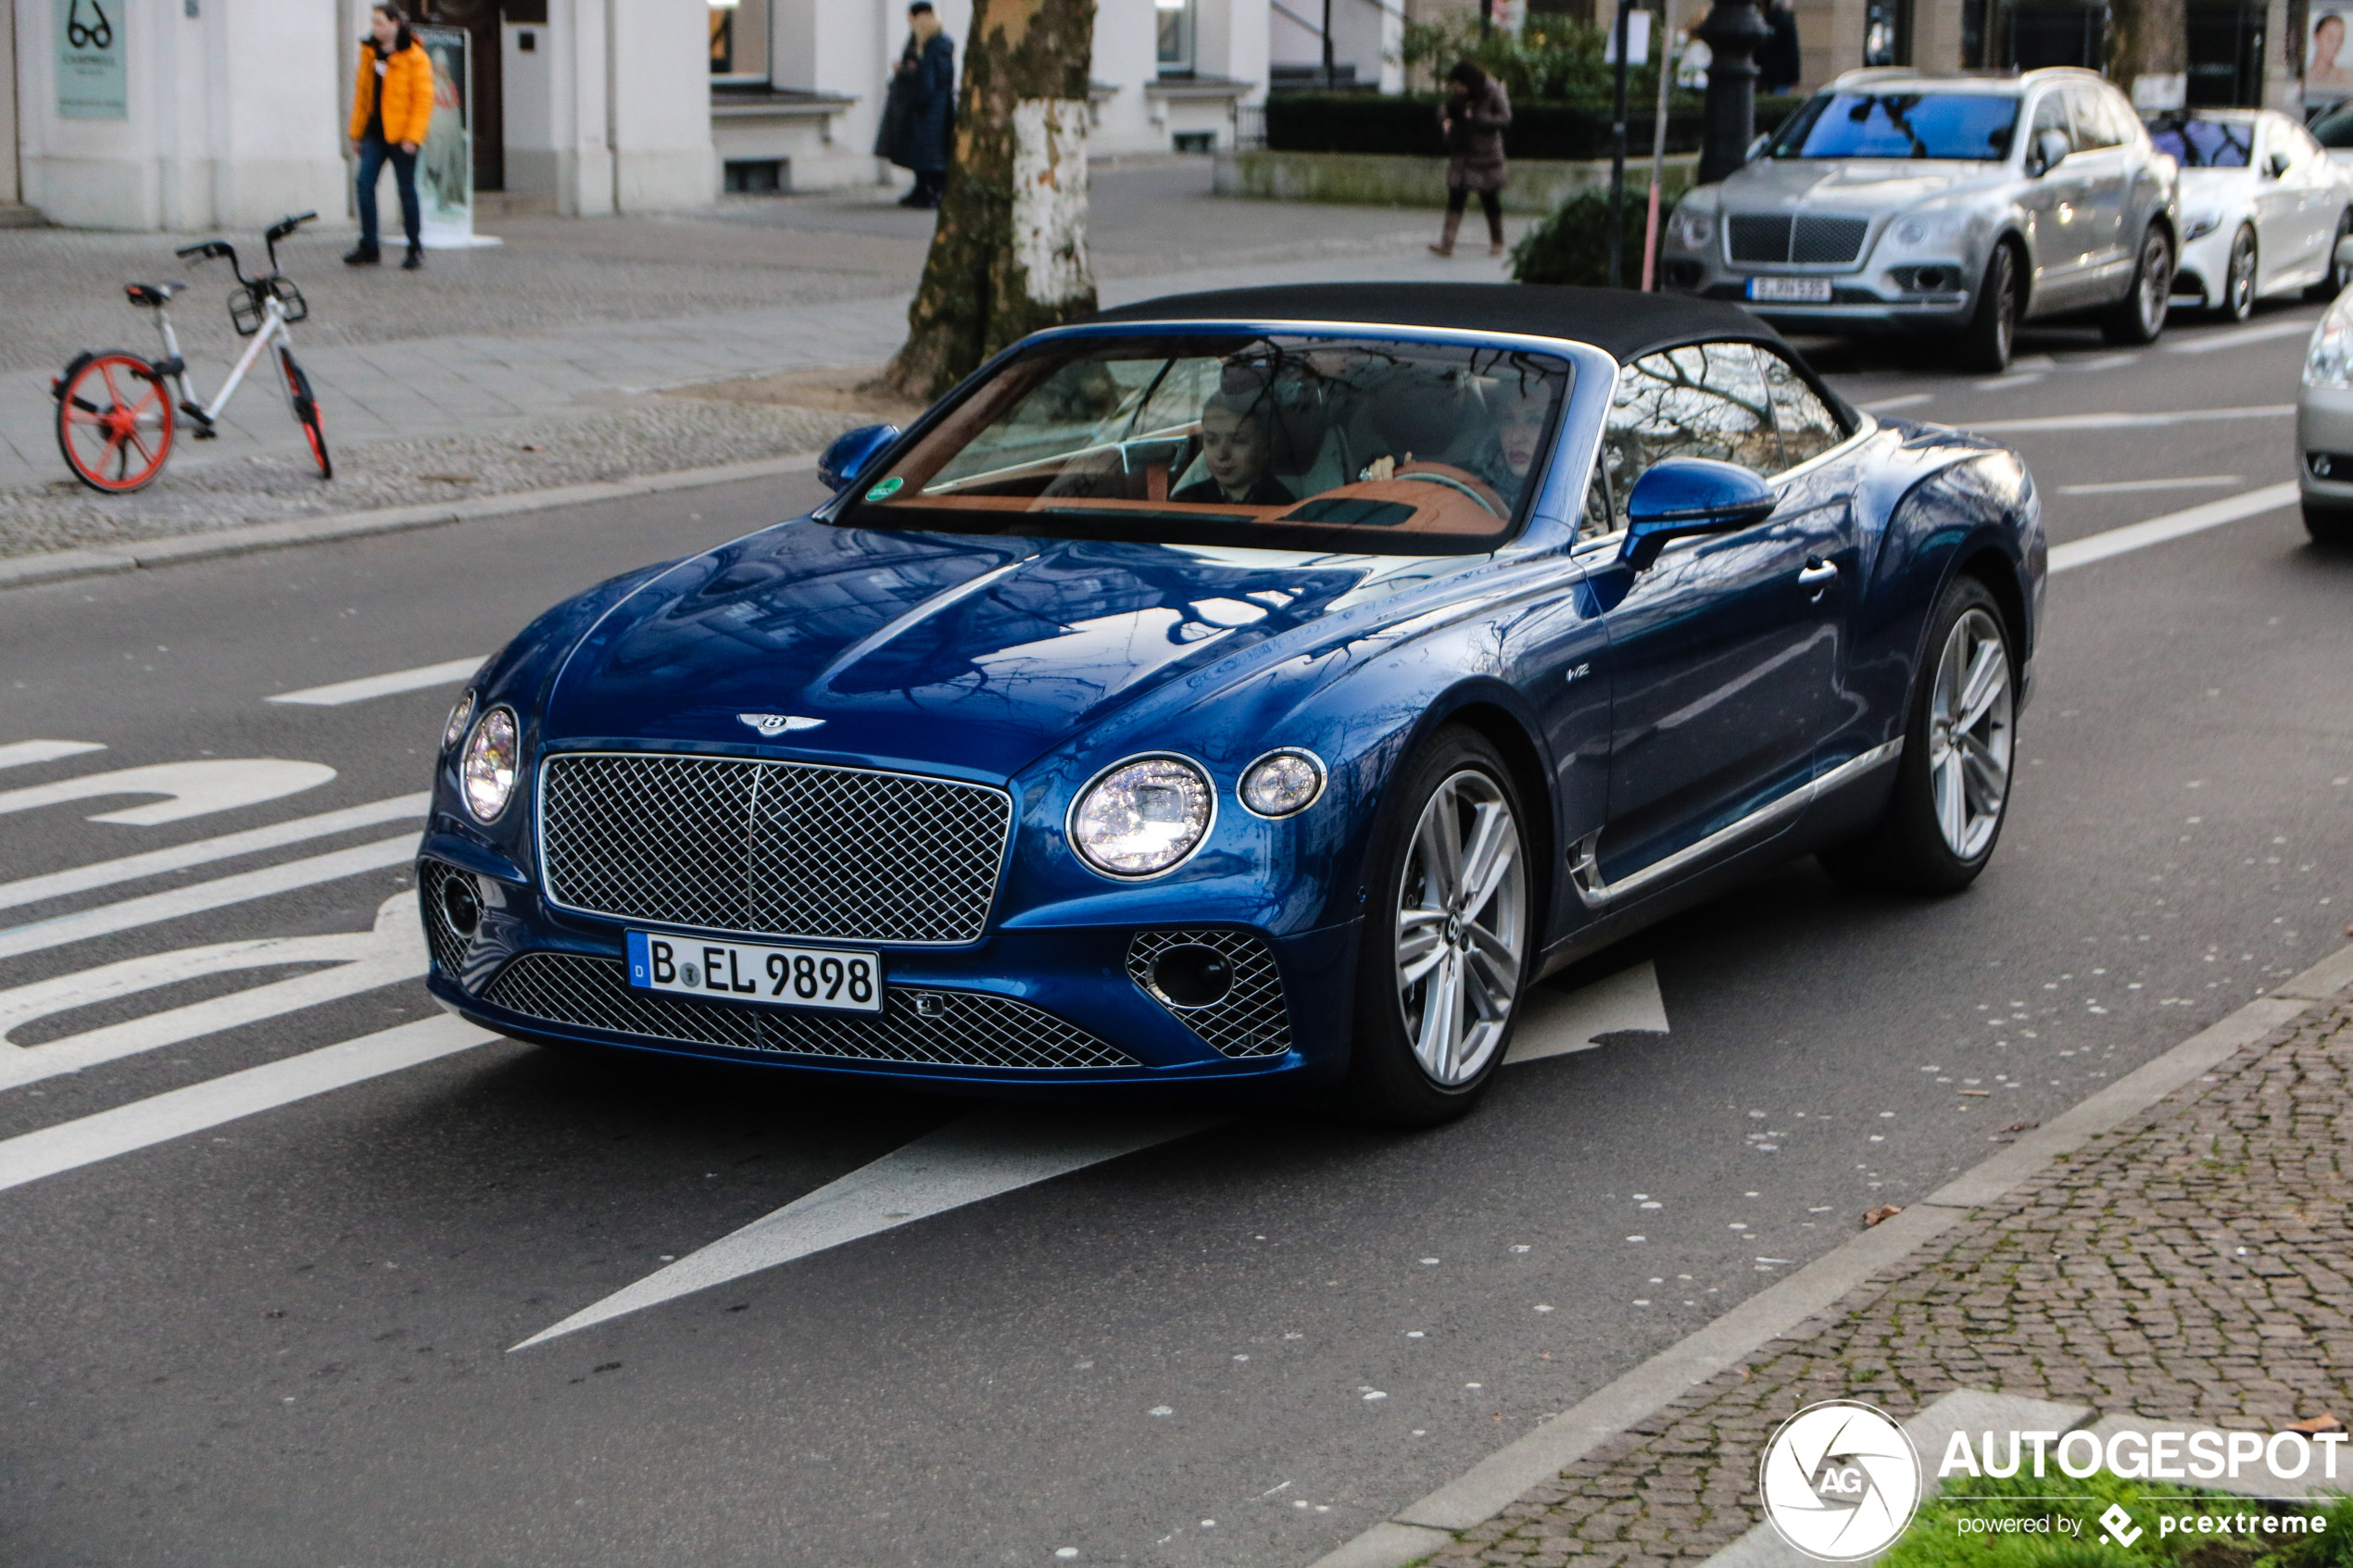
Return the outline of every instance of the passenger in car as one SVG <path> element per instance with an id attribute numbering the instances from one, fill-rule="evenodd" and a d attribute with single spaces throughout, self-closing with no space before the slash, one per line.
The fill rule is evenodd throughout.
<path id="1" fill-rule="evenodd" d="M 1201 418 L 1203 465 L 1208 476 L 1171 493 L 1170 501 L 1287 508 L 1297 498 L 1270 473 L 1274 446 L 1265 395 L 1240 395 L 1221 392 L 1205 400 Z"/>
<path id="2" fill-rule="evenodd" d="M 1516 508 L 1543 442 L 1546 405 L 1542 399 L 1505 395 L 1498 400 L 1491 437 L 1466 467 L 1491 485 L 1508 505 Z"/>

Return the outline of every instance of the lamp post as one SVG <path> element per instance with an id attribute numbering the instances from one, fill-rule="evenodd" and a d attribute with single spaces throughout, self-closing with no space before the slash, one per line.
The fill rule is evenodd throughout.
<path id="1" fill-rule="evenodd" d="M 1770 36 L 1770 29 L 1751 0 L 1715 0 L 1711 10 L 1696 31 L 1710 52 L 1704 115 L 1704 143 L 1697 178 L 1700 184 L 1722 180 L 1743 166 L 1755 133 L 1755 89 L 1758 73 L 1752 58 L 1757 47 Z"/>

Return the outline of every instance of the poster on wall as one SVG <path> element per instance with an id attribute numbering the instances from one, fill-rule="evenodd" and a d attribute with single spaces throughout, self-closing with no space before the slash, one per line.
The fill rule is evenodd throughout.
<path id="1" fill-rule="evenodd" d="M 56 77 L 58 118 L 70 119 L 128 119 L 124 26 L 125 0 L 55 0 Z"/>
<path id="2" fill-rule="evenodd" d="M 421 208 L 422 243 L 429 249 L 459 249 L 500 242 L 473 232 L 472 145 L 471 121 L 471 33 L 460 27 L 412 23 L 411 33 L 426 52 L 433 69 L 434 110 L 426 138 L 420 149 L 417 173 Z"/>
<path id="3" fill-rule="evenodd" d="M 2353 96 L 2353 47 L 2348 47 L 2348 32 L 2353 31 L 2353 0 L 2312 0 L 2307 11 L 2305 44 L 2303 56 L 2304 101 L 2308 107 L 2332 105 Z"/>

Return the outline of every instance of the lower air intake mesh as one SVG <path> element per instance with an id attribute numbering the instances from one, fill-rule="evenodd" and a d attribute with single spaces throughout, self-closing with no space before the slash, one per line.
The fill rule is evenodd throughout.
<path id="1" fill-rule="evenodd" d="M 1281 1056 L 1292 1048 L 1285 997 L 1277 967 L 1263 941 L 1242 932 L 1212 929 L 1139 932 L 1132 937 L 1126 963 L 1132 980 L 1223 1057 L 1243 1059 Z M 1232 975 L 1229 988 L 1220 999 L 1205 1006 L 1187 1007 L 1171 998 L 1154 980 L 1154 962 L 1170 950 L 1188 947 L 1206 947 L 1225 960 Z"/>

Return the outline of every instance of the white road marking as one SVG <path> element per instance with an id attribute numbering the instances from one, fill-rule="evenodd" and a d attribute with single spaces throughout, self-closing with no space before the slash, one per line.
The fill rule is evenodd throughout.
<path id="1" fill-rule="evenodd" d="M 1504 1063 L 1510 1065 L 1596 1048 L 1604 1035 L 1629 1031 L 1669 1032 L 1669 1026 L 1654 963 L 1648 960 L 1567 995 L 1541 985 L 1530 989 Z"/>
<path id="2" fill-rule="evenodd" d="M 512 1347 L 516 1350 L 912 1222 L 1053 1178 L 1230 1121 L 1217 1113 L 1097 1115 L 1079 1123 L 1065 1111 L 993 1107 L 957 1120 L 647 1276 Z M 1566 996 L 1540 986 L 1531 996 L 1506 1064 L 1588 1049 L 1604 1034 L 1668 1028 L 1654 965 L 1647 961 Z"/>
<path id="3" fill-rule="evenodd" d="M 2290 481 L 2052 546 L 2049 552 L 2048 571 L 2054 573 L 2296 504 L 2298 486 Z"/>
<path id="4" fill-rule="evenodd" d="M 1891 396 L 1856 405 L 1861 410 L 1876 413 L 1892 411 L 1934 401 L 1935 395 L 1928 393 L 1916 393 Z"/>
<path id="5" fill-rule="evenodd" d="M 2221 331 L 2166 345 L 2166 351 L 2174 354 L 2198 355 L 2253 343 L 2270 341 L 2291 336 L 2309 336 L 2318 323 L 2312 320 L 2293 320 Z"/>
<path id="6" fill-rule="evenodd" d="M 107 905 L 0 931 L 0 960 L 28 953 L 405 863 L 413 859 L 422 836 L 412 834 Z"/>
<path id="7" fill-rule="evenodd" d="M 65 802 L 123 795 L 156 795 L 170 797 L 160 803 L 92 816 L 89 821 L 127 825 L 150 826 L 247 807 L 314 788 L 333 780 L 336 771 L 323 764 L 276 759 L 239 759 L 173 762 L 88 774 L 0 794 L 0 816 Z"/>
<path id="8" fill-rule="evenodd" d="M 511 1347 L 515 1350 L 918 1220 L 1057 1177 L 1230 1121 L 1229 1116 L 1195 1112 L 1072 1115 L 1068 1110 L 991 1108 L 964 1116 L 705 1247 Z"/>
<path id="9" fill-rule="evenodd" d="M 168 1141 L 299 1100 L 472 1048 L 497 1037 L 452 1017 L 435 1016 L 226 1075 L 0 1142 L 0 1191 Z"/>
<path id="10" fill-rule="evenodd" d="M 2082 483 L 2058 486 L 2057 493 L 2069 495 L 2117 494 L 2145 491 L 2224 486 L 2244 483 L 2243 475 L 2229 474 Z"/>
<path id="11" fill-rule="evenodd" d="M 413 894 L 404 892 L 384 901 L 371 932 L 215 944 L 133 959 L 0 992 L 0 1091 L 421 977 L 428 968 L 428 957 Z M 30 1048 L 8 1042 L 8 1034 L 40 1018 L 205 975 L 245 969 L 321 962 L 334 967 L 63 1037 Z"/>
<path id="12" fill-rule="evenodd" d="M 13 908 L 381 823 L 422 817 L 430 807 L 430 792 L 422 792 L 321 814 L 0 884 L 0 909 Z"/>
<path id="13" fill-rule="evenodd" d="M 2144 413 L 2108 412 L 2059 415 L 1970 422 L 1961 427 L 1973 433 L 2032 433 L 2080 431 L 2164 428 L 2188 423 L 2293 417 L 2296 406 L 2291 404 Z"/>
<path id="14" fill-rule="evenodd" d="M 265 699 L 271 703 L 313 706 L 342 706 L 381 696 L 458 683 L 475 672 L 484 661 L 480 658 L 472 658 L 276 695 Z"/>
<path id="15" fill-rule="evenodd" d="M 1971 383 L 1974 390 L 1982 391 L 2008 390 L 2035 384 L 2046 378 L 2044 371 L 2031 370 L 2011 373 L 1977 381 Z"/>
<path id="16" fill-rule="evenodd" d="M 51 740 L 31 740 L 0 746 L 0 769 L 28 765 L 107 749 L 102 744 Z"/>

